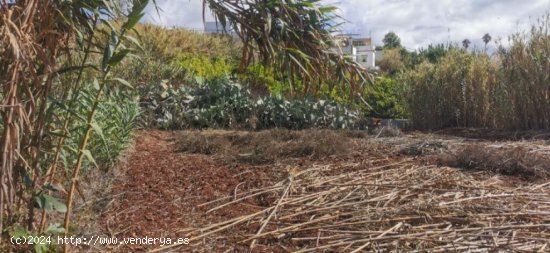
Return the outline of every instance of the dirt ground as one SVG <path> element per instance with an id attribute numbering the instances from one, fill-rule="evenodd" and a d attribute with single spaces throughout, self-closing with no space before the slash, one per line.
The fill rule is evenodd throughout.
<path id="1" fill-rule="evenodd" d="M 97 215 L 88 231 L 110 237 L 151 237 L 190 238 L 190 244 L 177 246 L 147 245 L 127 245 L 83 247 L 82 252 L 366 252 L 398 250 L 425 252 L 475 250 L 471 252 L 504 251 L 547 252 L 550 248 L 550 146 L 546 139 L 512 140 L 466 136 L 454 132 L 443 135 L 415 133 L 391 137 L 375 136 L 357 131 L 335 131 L 315 130 L 294 132 L 283 130 L 248 132 L 209 130 L 176 132 L 146 131 L 137 133 L 134 147 L 120 167 L 117 178 L 107 186 L 99 204 L 94 205 Z M 491 234 L 490 240 L 481 234 L 481 230 Z"/>

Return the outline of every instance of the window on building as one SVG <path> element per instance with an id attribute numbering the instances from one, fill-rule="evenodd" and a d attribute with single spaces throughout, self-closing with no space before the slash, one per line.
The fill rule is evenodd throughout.
<path id="1" fill-rule="evenodd" d="M 366 43 L 363 41 L 353 41 L 353 45 L 356 46 L 366 46 Z"/>

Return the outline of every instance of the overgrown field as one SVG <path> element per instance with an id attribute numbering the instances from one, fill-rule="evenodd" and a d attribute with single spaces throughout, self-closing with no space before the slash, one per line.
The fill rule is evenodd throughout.
<path id="1" fill-rule="evenodd" d="M 189 236 L 199 251 L 335 251 L 389 248 L 407 251 L 449 251 L 475 250 L 547 251 L 549 162 L 547 141 L 501 142 L 516 134 L 527 139 L 546 139 L 550 125 L 550 16 L 543 17 L 530 31 L 510 36 L 508 45 L 499 42 L 497 52 L 469 50 L 456 45 L 434 46 L 413 53 L 399 46 L 385 48 L 385 56 L 380 62 L 380 71 L 369 71 L 336 50 L 339 18 L 335 9 L 316 0 L 203 1 L 217 19 L 236 31 L 238 38 L 140 24 L 148 6 L 155 7 L 155 0 L 96 0 L 48 1 L 30 0 L 26 1 L 0 1 L 0 147 L 0 252 L 70 252 L 74 245 L 45 244 L 14 245 L 6 239 L 39 236 L 103 235 L 107 237 L 134 236 Z M 534 131 L 528 132 L 497 132 L 498 142 L 419 134 L 408 135 L 386 123 L 398 118 L 405 128 L 429 131 L 455 127 L 485 129 L 464 131 Z M 109 248 L 105 251 L 140 251 L 141 247 Z"/>

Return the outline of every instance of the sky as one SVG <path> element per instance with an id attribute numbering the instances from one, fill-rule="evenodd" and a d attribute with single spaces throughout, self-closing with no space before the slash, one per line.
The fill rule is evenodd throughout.
<path id="1" fill-rule="evenodd" d="M 339 14 L 348 22 L 341 28 L 347 33 L 360 34 L 366 37 L 372 37 L 376 45 L 381 45 L 384 35 L 388 32 L 393 31 L 400 37 L 403 46 L 411 50 L 426 47 L 431 44 L 454 42 L 460 42 L 467 38 L 472 42 L 474 47 L 483 47 L 482 35 L 489 33 L 493 38 L 491 45 L 500 37 L 505 45 L 508 35 L 527 29 L 546 13 L 550 10 L 550 0 L 322 0 L 339 8 Z M 150 6 L 145 21 L 165 26 L 181 26 L 193 29 L 203 30 L 202 0 L 156 0 L 161 10 L 161 18 L 156 12 L 154 7 Z M 212 15 L 206 14 L 206 21 L 213 20 Z"/>

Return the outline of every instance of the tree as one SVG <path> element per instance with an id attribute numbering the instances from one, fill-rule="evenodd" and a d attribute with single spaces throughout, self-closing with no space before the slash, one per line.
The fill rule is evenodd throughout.
<path id="1" fill-rule="evenodd" d="M 486 33 L 482 38 L 483 42 L 484 40 L 485 46 L 485 51 L 487 48 L 488 43 L 492 40 L 492 38 L 489 33 Z"/>
<path id="2" fill-rule="evenodd" d="M 400 38 L 393 32 L 390 32 L 386 34 L 383 39 L 384 47 L 386 49 L 400 48 L 402 47 Z"/>
<path id="3" fill-rule="evenodd" d="M 383 73 L 387 74 L 391 76 L 394 75 L 401 70 L 402 70 L 404 66 L 403 61 L 403 53 L 398 49 L 387 49 L 384 53 L 383 57 L 377 61 L 377 65 Z"/>
<path id="4" fill-rule="evenodd" d="M 411 69 L 425 61 L 435 64 L 436 63 L 447 54 L 447 52 L 453 48 L 453 44 L 431 44 L 426 48 L 420 48 L 420 49 L 410 53 L 408 58 L 404 58 L 405 64 L 407 68 Z"/>
<path id="5" fill-rule="evenodd" d="M 463 47 L 466 49 L 468 49 L 471 43 L 472 42 L 468 39 L 464 39 L 462 42 Z"/>

